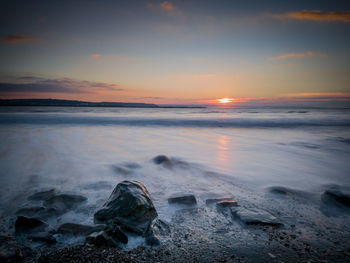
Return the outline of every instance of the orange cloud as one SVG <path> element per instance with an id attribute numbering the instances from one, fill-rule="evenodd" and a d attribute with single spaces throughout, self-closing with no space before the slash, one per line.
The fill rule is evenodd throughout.
<path id="1" fill-rule="evenodd" d="M 285 14 L 274 15 L 275 18 L 284 19 L 306 20 L 310 20 L 323 22 L 323 21 L 327 22 L 335 21 L 350 22 L 350 11 L 338 12 L 322 12 L 319 10 L 312 10 L 310 11 L 304 10 L 302 11 L 285 13 Z"/>
<path id="2" fill-rule="evenodd" d="M 271 58 L 269 59 L 274 60 L 286 59 L 293 58 L 299 58 L 312 57 L 319 56 L 317 57 L 322 57 L 327 56 L 326 54 L 322 53 L 317 53 L 310 51 L 306 52 L 298 53 L 290 53 L 282 54 L 282 55 Z"/>
<path id="3" fill-rule="evenodd" d="M 92 53 L 91 58 L 96 59 L 100 58 L 101 56 L 101 54 L 93 54 Z"/>
<path id="4" fill-rule="evenodd" d="M 3 38 L 3 42 L 5 42 L 13 44 L 22 43 L 38 41 L 39 40 L 38 38 L 30 37 L 19 35 L 8 35 Z"/>
<path id="5" fill-rule="evenodd" d="M 167 11 L 173 11 L 177 9 L 175 6 L 167 1 L 165 1 L 160 4 L 161 8 Z"/>

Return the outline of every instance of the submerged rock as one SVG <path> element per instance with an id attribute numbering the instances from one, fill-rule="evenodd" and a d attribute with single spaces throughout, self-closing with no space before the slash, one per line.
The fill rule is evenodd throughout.
<path id="1" fill-rule="evenodd" d="M 170 228 L 166 222 L 162 220 L 158 219 L 155 219 L 152 223 L 147 231 L 146 239 L 146 243 L 151 246 L 155 246 L 160 244 L 160 242 L 161 236 L 165 236 L 170 234 Z"/>
<path id="2" fill-rule="evenodd" d="M 233 207 L 235 208 L 231 208 L 232 215 L 236 218 L 240 220 L 242 222 L 248 225 L 266 225 L 277 226 L 282 225 L 282 224 L 279 219 L 274 216 L 268 212 L 267 211 L 256 208 L 252 208 L 248 209 L 243 207 Z"/>
<path id="3" fill-rule="evenodd" d="M 20 247 L 16 241 L 14 237 L 5 235 L 0 235 L 0 262 L 8 263 L 13 262 L 19 262 L 23 260 L 24 256 Z"/>
<path id="4" fill-rule="evenodd" d="M 342 205 L 345 206 L 350 207 L 350 193 L 345 193 L 339 190 L 331 189 L 324 191 L 322 198 L 323 202 L 328 203 L 331 201 Z"/>
<path id="5" fill-rule="evenodd" d="M 38 206 L 36 207 L 22 208 L 17 211 L 16 213 L 17 215 L 21 215 L 29 217 L 36 217 L 41 219 L 45 219 L 62 214 L 61 212 L 54 208 L 48 208 L 40 206 Z"/>
<path id="6" fill-rule="evenodd" d="M 94 222 L 97 223 L 107 224 L 114 223 L 118 225 L 123 229 L 141 235 L 145 235 L 147 230 L 152 222 L 157 216 L 156 210 L 152 202 L 149 194 L 145 186 L 138 182 L 134 181 L 124 181 L 119 183 L 114 190 L 102 209 L 96 212 L 94 216 Z"/>
<path id="7" fill-rule="evenodd" d="M 229 201 L 233 200 L 233 197 L 227 196 L 223 196 L 225 197 L 218 197 L 206 199 L 206 205 L 210 205 L 221 201 Z"/>
<path id="8" fill-rule="evenodd" d="M 45 232 L 40 232 L 35 234 L 34 234 L 27 237 L 27 239 L 28 239 L 35 242 L 40 242 L 48 244 L 55 244 L 57 242 L 55 237 L 49 233 Z"/>
<path id="9" fill-rule="evenodd" d="M 78 235 L 88 235 L 93 232 L 96 232 L 104 230 L 105 226 L 106 225 L 93 225 L 95 226 L 86 225 L 71 223 L 65 223 L 61 225 L 60 225 L 58 229 L 57 228 L 57 233 L 62 234 L 69 234 L 77 236 Z"/>
<path id="10" fill-rule="evenodd" d="M 54 196 L 55 194 L 55 189 L 49 189 L 51 190 L 43 191 L 35 193 L 28 197 L 28 200 L 46 200 Z"/>
<path id="11" fill-rule="evenodd" d="M 45 229 L 48 225 L 48 224 L 36 218 L 32 218 L 23 216 L 18 216 L 18 217 L 15 223 L 15 230 L 16 234 L 26 233 L 34 231 L 41 231 Z"/>
<path id="12" fill-rule="evenodd" d="M 196 205 L 197 203 L 195 196 L 191 194 L 175 194 L 168 198 L 168 203 L 170 204 L 174 204 L 191 205 Z"/>
<path id="13" fill-rule="evenodd" d="M 171 163 L 170 159 L 167 156 L 163 155 L 159 155 L 153 158 L 153 162 L 158 165 L 161 164 Z"/>
<path id="14" fill-rule="evenodd" d="M 237 207 L 238 205 L 238 203 L 234 200 L 223 200 L 216 203 L 217 208 L 224 208 Z"/>
<path id="15" fill-rule="evenodd" d="M 94 232 L 89 235 L 86 239 L 86 242 L 98 246 L 118 246 L 119 243 L 127 244 L 128 242 L 128 238 L 126 234 L 116 225 L 111 225 L 104 231 Z"/>
<path id="16" fill-rule="evenodd" d="M 66 211 L 72 209 L 76 207 L 83 202 L 87 200 L 87 198 L 83 196 L 79 195 L 65 194 L 59 194 L 61 195 L 56 195 L 43 202 L 44 206 L 56 208 L 59 211 Z"/>

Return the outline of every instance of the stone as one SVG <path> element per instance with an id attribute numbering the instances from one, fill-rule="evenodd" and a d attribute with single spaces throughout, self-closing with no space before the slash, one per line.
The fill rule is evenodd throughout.
<path id="1" fill-rule="evenodd" d="M 95 213 L 94 218 L 95 223 L 109 224 L 113 223 L 118 225 L 123 229 L 141 235 L 145 235 L 147 230 L 152 222 L 158 215 L 145 186 L 138 182 L 134 181 L 123 181 L 118 184 L 107 201 L 101 209 Z"/>
<path id="2" fill-rule="evenodd" d="M 96 225 L 90 226 L 92 225 L 86 225 L 71 223 L 65 223 L 61 225 L 60 225 L 56 232 L 56 233 L 61 234 L 70 234 L 75 236 L 82 235 L 88 235 L 92 233 L 92 232 L 96 232 L 104 230 L 105 226 L 106 225 Z"/>
<path id="3" fill-rule="evenodd" d="M 195 196 L 191 194 L 175 194 L 168 198 L 168 203 L 170 204 L 174 204 L 191 205 L 196 205 L 197 203 Z"/>
<path id="4" fill-rule="evenodd" d="M 332 201 L 345 206 L 350 207 L 350 193 L 345 193 L 339 190 L 333 189 L 328 189 L 330 190 L 326 190 L 323 194 L 322 199 L 324 202 L 331 201 Z"/>
<path id="5" fill-rule="evenodd" d="M 227 196 L 223 196 L 225 197 L 218 197 L 206 199 L 206 205 L 210 205 L 221 201 L 228 201 L 233 200 L 233 197 Z"/>
<path id="6" fill-rule="evenodd" d="M 234 200 L 223 200 L 216 203 L 216 205 L 217 208 L 224 208 L 237 207 L 238 205 L 236 201 Z"/>
<path id="7" fill-rule="evenodd" d="M 28 197 L 28 200 L 46 200 L 53 197 L 55 194 L 55 189 L 49 189 L 51 190 L 43 191 L 35 193 Z"/>
<path id="8" fill-rule="evenodd" d="M 62 214 L 61 212 L 54 208 L 48 208 L 40 206 L 38 206 L 36 207 L 22 208 L 17 211 L 16 213 L 17 215 L 21 215 L 29 217 L 34 217 L 42 219 L 47 219 L 54 216 L 58 216 Z"/>
<path id="9" fill-rule="evenodd" d="M 256 208 L 249 208 L 249 209 L 242 207 L 232 207 L 231 210 L 233 217 L 238 219 L 242 222 L 248 225 L 264 225 L 277 226 L 282 225 L 282 224 L 279 219 L 274 216 L 268 212 L 267 211 Z"/>
<path id="10" fill-rule="evenodd" d="M 167 156 L 163 155 L 159 155 L 153 158 L 153 162 L 158 165 L 160 164 L 171 163 L 170 159 Z"/>
<path id="11" fill-rule="evenodd" d="M 147 245 L 154 246 L 160 245 L 160 242 L 161 236 L 169 235 L 170 233 L 170 228 L 166 222 L 162 220 L 158 219 L 155 219 L 150 226 L 147 232 L 146 239 L 146 241 Z"/>
<path id="12" fill-rule="evenodd" d="M 126 244 L 128 243 L 128 238 L 126 234 L 116 225 L 111 225 L 104 231 L 94 232 L 89 235 L 86 239 L 86 242 L 98 246 L 118 246 L 120 242 L 121 243 Z"/>
<path id="13" fill-rule="evenodd" d="M 87 200 L 87 198 L 83 196 L 79 195 L 65 194 L 59 194 L 61 195 L 56 195 L 44 201 L 43 205 L 47 207 L 52 207 L 58 210 L 59 211 L 66 211 L 72 209 L 76 207 L 83 202 Z"/>
<path id="14" fill-rule="evenodd" d="M 32 218 L 23 216 L 18 216 L 16 221 L 15 224 L 15 230 L 16 234 L 20 234 L 25 233 L 36 231 L 41 231 L 47 228 L 48 224 L 36 218 Z"/>
<path id="15" fill-rule="evenodd" d="M 14 237 L 5 235 L 0 235 L 0 262 L 5 262 L 3 263 L 12 262 L 19 262 L 23 260 L 24 256 L 20 247 L 16 241 Z"/>

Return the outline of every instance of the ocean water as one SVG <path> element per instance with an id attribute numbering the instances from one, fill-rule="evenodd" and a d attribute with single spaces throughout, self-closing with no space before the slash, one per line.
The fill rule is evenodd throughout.
<path id="1" fill-rule="evenodd" d="M 150 193 L 161 218 L 170 220 L 173 209 L 167 203 L 168 195 L 180 192 L 190 192 L 196 194 L 200 206 L 207 195 L 230 193 L 235 195 L 234 186 L 258 193 L 270 186 L 282 186 L 317 193 L 321 193 L 326 185 L 350 186 L 350 109 L 276 108 L 237 108 L 233 109 L 199 108 L 178 109 L 166 108 L 83 108 L 57 107 L 1 107 L 0 112 L 0 213 L 4 216 L 12 216 L 18 208 L 34 205 L 27 200 L 27 196 L 37 191 L 53 188 L 60 192 L 80 194 L 89 198 L 87 204 L 79 210 L 66 214 L 59 219 L 54 219 L 53 225 L 67 222 L 92 223 L 94 211 L 103 205 L 117 183 L 123 180 L 136 180 L 144 184 Z M 174 161 L 174 167 L 165 167 L 153 163 L 152 159 L 159 154 L 166 155 Z"/>

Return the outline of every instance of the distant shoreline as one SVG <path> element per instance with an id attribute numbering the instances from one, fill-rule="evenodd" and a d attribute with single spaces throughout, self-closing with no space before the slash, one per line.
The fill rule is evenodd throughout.
<path id="1" fill-rule="evenodd" d="M 8 100 L 0 100 L 0 107 L 8 106 L 12 107 L 13 106 L 32 106 L 55 107 L 112 107 L 135 108 L 208 108 L 203 106 L 188 106 L 172 105 L 161 105 L 145 103 L 138 103 L 116 102 L 92 102 L 68 100 L 44 99 L 12 99 Z"/>

